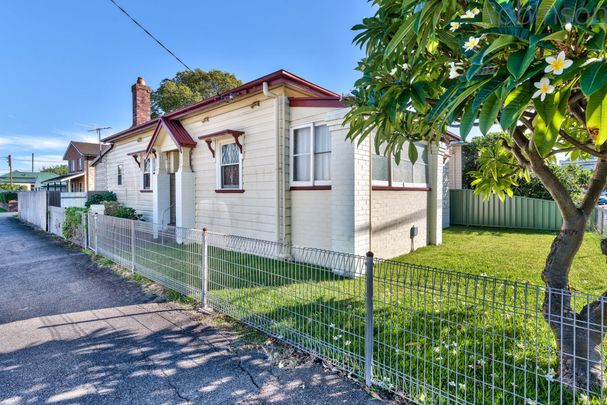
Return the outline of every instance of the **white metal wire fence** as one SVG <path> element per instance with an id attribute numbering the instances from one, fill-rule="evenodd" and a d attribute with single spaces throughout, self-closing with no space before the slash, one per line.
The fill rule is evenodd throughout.
<path id="1" fill-rule="evenodd" d="M 549 294 L 539 286 L 459 273 L 400 262 L 290 246 L 278 243 L 214 233 L 196 229 L 184 229 L 104 216 L 88 215 L 88 244 L 91 249 L 132 270 L 301 349 L 316 355 L 357 376 L 420 403 L 501 404 L 604 404 L 607 400 L 599 383 L 603 378 L 604 343 L 603 298 L 577 292 L 553 291 Z M 562 350 L 557 349 L 555 337 L 574 336 L 573 344 Z M 562 383 L 569 370 L 576 370 L 575 382 Z M 571 309 L 581 314 L 573 317 Z M 552 329 L 544 319 L 551 319 Z"/>

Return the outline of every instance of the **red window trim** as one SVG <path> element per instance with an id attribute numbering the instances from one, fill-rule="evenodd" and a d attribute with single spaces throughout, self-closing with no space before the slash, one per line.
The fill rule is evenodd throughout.
<path id="1" fill-rule="evenodd" d="M 323 185 L 319 186 L 291 186 L 290 189 L 292 191 L 314 190 L 331 190 L 333 186 L 329 185 Z"/>
<path id="2" fill-rule="evenodd" d="M 218 193 L 243 193 L 246 191 L 243 189 L 216 189 L 215 192 Z"/>
<path id="3" fill-rule="evenodd" d="M 403 187 L 383 186 L 372 186 L 372 190 L 375 191 L 431 191 L 431 187 Z"/>

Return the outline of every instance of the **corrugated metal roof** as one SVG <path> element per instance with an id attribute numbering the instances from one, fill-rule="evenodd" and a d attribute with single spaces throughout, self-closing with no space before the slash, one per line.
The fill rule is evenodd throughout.
<path id="1" fill-rule="evenodd" d="M 162 117 L 158 120 L 158 124 L 150 141 L 145 152 L 150 153 L 152 150 L 160 132 L 160 129 L 164 127 L 175 143 L 179 148 L 184 147 L 194 147 L 198 144 L 192 139 L 190 135 L 178 120 L 172 120 Z"/>

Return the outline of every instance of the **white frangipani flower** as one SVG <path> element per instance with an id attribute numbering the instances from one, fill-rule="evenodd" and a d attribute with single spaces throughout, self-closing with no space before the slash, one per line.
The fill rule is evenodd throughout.
<path id="1" fill-rule="evenodd" d="M 463 19 L 470 19 L 475 18 L 476 15 L 473 10 L 468 10 L 460 17 Z"/>
<path id="2" fill-rule="evenodd" d="M 548 65 L 545 69 L 545 73 L 553 72 L 556 76 L 562 74 L 563 70 L 569 68 L 573 64 L 573 60 L 566 59 L 565 51 L 561 51 L 556 58 L 552 56 L 546 58 L 545 60 Z"/>
<path id="3" fill-rule="evenodd" d="M 470 37 L 469 36 L 468 42 L 467 40 L 464 44 L 464 50 L 469 51 L 473 50 L 478 46 L 480 42 L 480 38 Z"/>
<path id="4" fill-rule="evenodd" d="M 462 67 L 454 62 L 450 62 L 449 65 L 450 68 L 449 73 L 449 79 L 453 79 L 459 77 L 463 74 L 463 67 Z"/>
<path id="5" fill-rule="evenodd" d="M 461 24 L 458 22 L 451 22 L 450 25 L 450 31 L 454 32 L 461 27 Z"/>
<path id="6" fill-rule="evenodd" d="M 554 86 L 551 85 L 549 79 L 544 77 L 539 82 L 535 82 L 534 85 L 538 90 L 534 93 L 532 97 L 536 99 L 539 95 L 541 101 L 545 100 L 547 94 L 550 94 L 554 92 Z"/>

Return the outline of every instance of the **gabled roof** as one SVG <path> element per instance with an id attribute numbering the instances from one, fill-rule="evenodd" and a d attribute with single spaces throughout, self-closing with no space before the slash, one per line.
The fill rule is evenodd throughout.
<path id="1" fill-rule="evenodd" d="M 282 84 L 287 84 L 301 91 L 310 95 L 311 97 L 341 99 L 340 95 L 306 80 L 283 69 L 277 71 L 254 80 L 235 88 L 225 92 L 166 114 L 162 117 L 168 120 L 176 120 L 214 105 L 225 101 L 227 97 L 231 98 L 254 93 L 261 91 L 264 82 L 267 82 L 270 87 Z M 114 142 L 120 139 L 151 128 L 158 123 L 159 119 L 155 119 L 127 129 L 102 139 L 103 142 Z"/>
<path id="2" fill-rule="evenodd" d="M 164 117 L 161 117 L 151 138 L 146 149 L 146 153 L 150 153 L 152 150 L 162 128 L 165 128 L 167 132 L 174 142 L 179 148 L 184 147 L 195 147 L 197 143 L 193 140 L 189 134 L 179 121 L 175 120 L 170 120 Z"/>
<path id="3" fill-rule="evenodd" d="M 64 152 L 63 160 L 67 160 L 66 156 L 70 148 L 70 147 L 74 147 L 77 152 L 86 157 L 98 156 L 104 149 L 110 146 L 102 144 L 100 149 L 100 143 L 91 143 L 75 141 L 71 141 L 67 148 L 65 154 Z"/>

